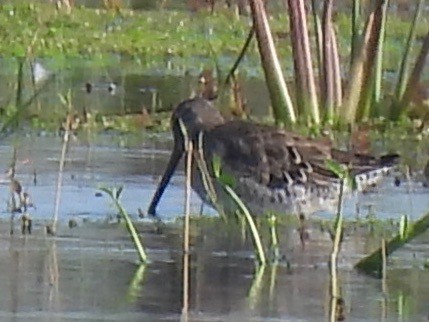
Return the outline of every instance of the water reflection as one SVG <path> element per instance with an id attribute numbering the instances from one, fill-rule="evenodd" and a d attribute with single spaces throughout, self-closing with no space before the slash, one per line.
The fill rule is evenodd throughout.
<path id="1" fill-rule="evenodd" d="M 58 93 L 67 93 L 70 89 L 74 108 L 80 115 L 85 111 L 95 115 L 99 113 L 106 115 L 120 115 L 132 113 L 141 113 L 143 108 L 149 111 L 168 111 L 179 102 L 188 97 L 197 90 L 197 76 L 202 71 L 197 68 L 183 68 L 178 64 L 173 71 L 165 66 L 160 70 L 152 70 L 133 61 L 118 57 L 111 57 L 102 64 L 90 63 L 82 59 L 71 60 L 61 63 L 55 60 L 39 59 L 34 64 L 26 63 L 24 67 L 22 100 L 25 101 L 33 95 L 33 90 L 36 86 L 33 82 L 36 76 L 39 81 L 38 87 L 44 86 L 41 94 L 30 106 L 29 114 L 40 114 L 41 107 L 46 111 L 65 114 Z M 248 78 L 242 86 L 245 95 L 250 103 L 249 108 L 256 115 L 265 115 L 269 102 L 266 88 L 262 81 L 258 79 Z M 16 71 L 20 63 L 14 59 L 2 58 L 0 62 L 0 77 L 4 80 L 0 84 L 0 102 L 3 106 L 12 99 L 15 92 Z M 51 78 L 49 84 L 45 84 L 46 77 Z M 88 83 L 91 87 L 88 92 Z"/>
<path id="2" fill-rule="evenodd" d="M 363 246 L 357 246 L 354 239 L 346 238 L 339 257 L 338 282 L 339 296 L 327 298 L 332 282 L 327 264 L 331 245 L 330 236 L 314 234 L 304 250 L 301 246 L 298 235 L 286 245 L 281 237 L 281 249 L 288 258 L 289 265 L 285 263 L 260 269 L 255 266 L 250 241 L 243 241 L 239 235 L 226 230 L 220 231 L 221 223 L 210 223 L 194 228 L 191 241 L 189 299 L 188 321 L 320 321 L 328 317 L 334 298 L 336 318 L 343 314 L 347 321 L 373 321 L 381 318 L 387 321 L 399 319 L 417 321 L 426 317 L 429 298 L 429 272 L 416 265 L 412 267 L 402 265 L 394 258 L 387 272 L 386 287 L 390 292 L 383 292 L 381 281 L 357 273 L 350 267 L 362 253 Z M 125 229 L 121 225 L 87 224 L 71 230 L 65 227 L 59 230 L 59 237 L 48 240 L 38 228 L 32 237 L 10 237 L 3 222 L 0 243 L 0 289 L 5 291 L 0 299 L 0 317 L 2 321 L 85 321 L 92 320 L 137 321 L 146 320 L 155 321 L 180 321 L 183 304 L 181 238 L 181 225 L 167 227 L 164 235 L 154 234 L 150 225 L 142 229 L 152 262 L 146 266 L 135 265 L 137 257 Z M 281 236 L 288 232 L 281 230 Z"/>

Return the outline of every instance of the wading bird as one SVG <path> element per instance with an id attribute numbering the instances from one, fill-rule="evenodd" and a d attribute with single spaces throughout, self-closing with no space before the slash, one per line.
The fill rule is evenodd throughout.
<path id="1" fill-rule="evenodd" d="M 319 210 L 332 210 L 337 205 L 341 182 L 339 175 L 328 166 L 326 160 L 330 160 L 334 163 L 346 166 L 351 177 L 355 178 L 357 189 L 361 190 L 378 182 L 398 161 L 398 156 L 394 154 L 377 157 L 350 151 L 342 151 L 332 147 L 332 143 L 325 140 L 312 139 L 272 126 L 258 124 L 241 120 L 226 121 L 210 101 L 203 98 L 185 100 L 174 109 L 171 120 L 171 126 L 174 137 L 174 147 L 164 174 L 154 195 L 148 211 L 152 215 L 156 215 L 156 207 L 178 164 L 185 151 L 185 136 L 193 142 L 195 158 L 202 155 L 211 177 L 214 178 L 213 160 L 215 156 L 220 162 L 222 172 L 234 177 L 234 190 L 255 216 L 270 211 L 287 214 L 293 213 L 307 215 Z M 206 203 L 212 204 L 211 196 L 207 192 L 200 168 L 194 160 L 192 167 L 192 187 Z M 234 205 L 220 184 L 213 179 L 217 200 L 226 212 L 234 210 Z"/>

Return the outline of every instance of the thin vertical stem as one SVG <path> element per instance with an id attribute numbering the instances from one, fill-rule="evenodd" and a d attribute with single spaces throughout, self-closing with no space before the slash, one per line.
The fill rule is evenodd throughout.
<path id="1" fill-rule="evenodd" d="M 183 245 L 183 299 L 182 314 L 187 314 L 189 306 L 189 221 L 191 186 L 192 159 L 193 151 L 193 145 L 191 140 L 187 140 L 186 145 L 186 180 L 185 195 L 184 216 L 185 214 L 184 222 Z"/>
<path id="2" fill-rule="evenodd" d="M 339 197 L 337 210 L 337 214 L 334 227 L 335 231 L 334 241 L 333 242 L 333 247 L 331 255 L 330 269 L 331 281 L 331 300 L 330 321 L 337 321 L 336 316 L 337 315 L 340 296 L 340 291 L 338 283 L 337 265 L 337 261 L 340 248 L 342 231 L 343 220 L 342 209 L 342 204 L 343 200 L 345 177 L 341 178 Z"/>
<path id="3" fill-rule="evenodd" d="M 359 33 L 360 25 L 360 10 L 361 6 L 360 4 L 360 0 L 353 0 L 352 15 L 352 19 L 351 30 L 352 34 L 351 41 L 351 49 L 350 62 L 350 66 L 353 66 L 354 60 L 356 57 L 358 49 L 360 32 Z"/>
<path id="4" fill-rule="evenodd" d="M 387 9 L 389 4 L 389 0 L 385 0 L 382 10 L 382 16 L 381 29 L 378 41 L 379 42 L 378 46 L 378 50 L 376 54 L 375 72 L 374 85 L 374 102 L 379 105 L 381 98 L 381 93 L 383 66 L 383 49 L 385 37 L 386 29 L 387 13 Z"/>
<path id="5" fill-rule="evenodd" d="M 279 248 L 279 242 L 277 232 L 277 219 L 276 215 L 273 213 L 271 214 L 270 214 L 268 219 L 270 231 L 271 241 L 271 248 L 273 252 L 273 263 L 277 263 L 280 257 Z"/>
<path id="6" fill-rule="evenodd" d="M 13 153 L 11 165 L 9 170 L 10 174 L 9 173 L 10 187 L 10 208 L 11 212 L 10 223 L 10 235 L 14 235 L 14 223 L 15 211 L 17 207 L 17 203 L 15 197 L 15 191 L 14 186 L 13 188 L 14 183 L 18 183 L 15 179 L 16 168 L 17 156 L 17 150 L 16 146 L 14 146 L 13 151 Z"/>
<path id="7" fill-rule="evenodd" d="M 227 75 L 224 82 L 225 85 L 229 83 L 231 79 L 235 74 L 235 72 L 237 69 L 240 63 L 244 57 L 250 45 L 251 41 L 253 38 L 255 31 L 253 25 L 249 32 L 245 42 L 241 50 L 241 51 L 233 65 Z"/>
<path id="8" fill-rule="evenodd" d="M 193 146 L 192 141 L 187 142 L 186 165 L 186 170 L 185 193 L 185 198 L 184 213 L 185 217 L 184 224 L 184 239 L 183 250 L 185 253 L 189 252 L 189 224 L 190 206 L 191 184 L 192 161 L 193 150 Z"/>
<path id="9" fill-rule="evenodd" d="M 383 237 L 381 245 L 382 265 L 382 291 L 384 296 L 388 295 L 387 294 L 387 286 L 386 282 L 387 274 L 387 260 L 386 245 L 386 241 Z"/>
<path id="10" fill-rule="evenodd" d="M 332 44 L 331 46 L 333 40 L 331 35 L 332 23 L 331 24 L 332 14 L 333 0 L 326 0 L 324 5 L 323 14 L 322 26 L 323 30 L 323 72 L 324 78 L 322 90 L 323 96 L 323 105 L 326 111 L 327 119 L 331 120 L 333 116 L 334 96 L 334 82 L 332 54 Z"/>
<path id="11" fill-rule="evenodd" d="M 65 156 L 66 156 L 70 133 L 71 119 L 70 117 L 67 117 L 66 126 L 63 138 L 63 142 L 60 160 L 59 170 L 57 180 L 56 190 L 55 203 L 54 213 L 53 218 L 51 230 L 54 235 L 56 231 L 56 227 L 58 219 L 59 208 L 61 196 L 62 185 L 65 160 Z"/>
<path id="12" fill-rule="evenodd" d="M 17 84 L 16 97 L 15 101 L 15 105 L 17 109 L 21 108 L 22 103 L 23 87 L 23 68 L 25 61 L 26 60 L 22 58 L 18 58 L 18 65 Z"/>

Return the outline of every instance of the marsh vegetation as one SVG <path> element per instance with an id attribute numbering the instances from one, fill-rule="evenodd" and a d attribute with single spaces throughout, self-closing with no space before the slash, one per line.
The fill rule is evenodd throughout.
<path id="1" fill-rule="evenodd" d="M 429 44 L 428 1 L 379 1 L 317 2 L 273 1 L 264 6 L 258 1 L 158 1 L 3 1 L 0 5 L 0 130 L 0 159 L 4 174 L 1 178 L 0 260 L 2 298 L 0 302 L 1 321 L 173 320 L 206 321 L 244 320 L 269 321 L 273 319 L 319 321 L 321 316 L 332 321 L 351 320 L 426 320 L 429 285 L 427 224 L 429 168 L 428 124 L 429 70 L 427 60 Z M 188 190 L 184 168 L 173 179 L 160 206 L 161 221 L 147 217 L 145 213 L 172 146 L 169 124 L 172 107 L 188 97 L 199 94 L 217 96 L 216 105 L 226 116 L 287 127 L 310 137 L 329 137 L 337 147 L 376 153 L 395 152 L 401 155 L 401 166 L 376 189 L 345 197 L 337 214 L 322 212 L 304 220 L 293 216 L 219 216 L 211 207 L 202 208 L 200 199 Z M 354 268 L 375 256 L 366 275 Z M 218 179 L 233 196 L 229 178 L 222 178 L 220 162 Z M 272 49 L 259 45 L 271 37 Z M 259 251 L 255 253 L 255 233 L 259 239 Z M 250 44 L 238 61 L 247 38 Z M 253 236 L 245 224 L 253 221 Z M 229 75 L 235 61 L 238 67 Z"/>

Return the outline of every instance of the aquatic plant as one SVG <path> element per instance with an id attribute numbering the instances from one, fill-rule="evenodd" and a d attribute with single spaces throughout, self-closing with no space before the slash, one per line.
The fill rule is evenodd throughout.
<path id="1" fill-rule="evenodd" d="M 419 0 L 415 11 L 412 23 L 410 28 L 399 69 L 395 91 L 395 101 L 400 102 L 403 98 L 406 86 L 408 73 L 409 69 L 409 64 L 410 56 L 412 48 L 412 44 L 415 40 L 416 34 L 417 22 L 421 13 L 422 7 L 424 0 Z M 400 116 L 401 112 L 401 107 L 398 103 L 396 104 L 392 104 L 392 108 L 391 115 L 392 113 L 392 118 L 396 119 Z"/>
<path id="2" fill-rule="evenodd" d="M 138 232 L 126 210 L 123 207 L 120 201 L 120 199 L 123 189 L 123 187 L 116 188 L 100 187 L 99 190 L 107 194 L 111 198 L 119 212 L 120 215 L 125 221 L 127 229 L 129 232 L 134 245 L 138 253 L 139 257 L 141 263 L 148 263 L 148 257 L 139 236 Z"/>
<path id="3" fill-rule="evenodd" d="M 64 168 L 66 154 L 68 150 L 69 139 L 72 134 L 74 124 L 73 123 L 73 108 L 71 96 L 71 91 L 69 90 L 66 96 L 60 94 L 59 96 L 63 104 L 67 109 L 68 113 L 66 119 L 63 136 L 63 142 L 62 146 L 58 172 L 56 190 L 55 195 L 54 212 L 52 217 L 52 221 L 51 225 L 47 228 L 47 232 L 52 235 L 55 235 L 58 218 L 62 187 Z"/>
<path id="4" fill-rule="evenodd" d="M 233 178 L 229 175 L 221 173 L 221 162 L 220 158 L 215 156 L 212 161 L 213 167 L 214 176 L 221 185 L 224 190 L 227 194 L 232 200 L 238 208 L 238 212 L 243 215 L 250 230 L 255 251 L 260 265 L 265 265 L 267 261 L 264 249 L 261 240 L 259 232 L 253 217 L 245 204 L 232 188 Z"/>
<path id="5" fill-rule="evenodd" d="M 23 93 L 25 89 L 24 86 L 24 75 L 23 70 L 25 65 L 32 63 L 26 58 L 17 58 L 17 74 L 15 98 L 15 103 L 11 104 L 12 98 L 10 98 L 6 101 L 5 105 L 0 107 L 0 109 L 3 113 L 0 117 L 0 133 L 4 133 L 11 130 L 15 130 L 22 122 L 28 116 L 25 113 L 29 108 L 45 90 L 50 83 L 54 80 L 55 75 L 53 74 L 49 75 L 41 85 L 33 88 L 32 93 L 28 98 L 24 97 Z"/>
<path id="6" fill-rule="evenodd" d="M 341 295 L 341 289 L 339 285 L 338 274 L 337 270 L 338 268 L 337 264 L 338 256 L 343 238 L 343 211 L 342 209 L 343 205 L 344 189 L 345 185 L 352 185 L 353 181 L 347 168 L 328 159 L 326 163 L 328 169 L 334 173 L 340 180 L 340 187 L 338 199 L 338 203 L 336 216 L 334 224 L 334 232 L 331 236 L 333 242 L 329 265 L 330 271 L 330 321 L 340 321 L 339 317 L 343 315 L 343 309 L 344 301 Z"/>
<path id="7" fill-rule="evenodd" d="M 272 253 L 272 261 L 274 264 L 278 262 L 280 258 L 279 241 L 278 234 L 277 232 L 278 228 L 277 217 L 275 213 L 271 213 L 267 215 L 268 217 L 268 223 L 271 243 L 270 244 L 270 249 Z"/>
<path id="8" fill-rule="evenodd" d="M 386 0 L 381 6 L 380 1 L 363 5 L 357 0 L 353 1 L 352 13 L 337 11 L 333 1 L 324 1 L 323 10 L 312 0 L 311 20 L 303 5 L 305 1 L 288 1 L 290 9 L 274 14 L 265 9 L 261 0 L 250 2 L 253 14 L 254 25 L 249 32 L 247 18 L 231 19 L 231 12 L 220 10 L 209 15 L 203 10 L 189 19 L 189 13 L 182 11 L 134 11 L 120 8 L 114 4 L 107 5 L 108 9 L 92 9 L 76 6 L 69 12 L 58 10 L 52 4 L 15 1 L 6 1 L 0 5 L 0 35 L 3 40 L 0 52 L 4 57 L 11 56 L 32 59 L 36 57 L 51 57 L 57 59 L 84 57 L 96 62 L 114 54 L 140 63 L 142 68 L 165 67 L 165 61 L 181 64 L 180 71 L 186 72 L 207 62 L 207 58 L 218 57 L 216 65 L 222 70 L 224 57 L 244 56 L 240 49 L 244 37 L 248 45 L 256 32 L 268 87 L 271 94 L 274 116 L 279 124 L 301 120 L 317 126 L 321 122 L 355 122 L 382 115 L 395 120 L 402 116 L 420 78 L 417 72 L 408 86 L 408 77 L 399 76 L 402 96 L 395 98 L 391 117 L 385 110 L 392 93 L 381 86 L 383 70 L 397 70 L 397 61 L 401 60 L 400 42 L 407 30 L 407 24 L 394 15 L 389 15 L 389 5 Z M 415 44 L 414 38 L 419 40 L 428 31 L 423 19 L 414 19 L 413 35 L 404 47 L 403 61 L 400 74 L 405 76 Z M 287 69 L 293 67 L 295 71 L 295 91 L 288 91 L 279 60 L 286 64 Z M 258 52 L 252 46 L 244 46 L 248 48 L 246 59 L 241 61 L 245 72 L 250 66 L 253 73 Z M 283 32 L 288 21 L 290 25 L 291 45 L 278 35 Z M 17 108 L 16 104 L 26 105 L 18 99 L 7 108 L 12 112 L 25 109 Z M 422 62 L 413 70 L 422 72 Z M 40 118 L 33 118 L 34 122 L 44 125 Z M 341 74 L 350 81 L 346 83 L 342 82 Z M 405 88 L 410 88 L 409 94 L 405 95 Z M 351 54 L 348 47 L 343 44 L 351 44 Z M 345 67 L 344 60 L 352 63 Z M 385 24 L 388 31 L 384 37 Z M 313 26 L 313 35 L 308 29 Z M 317 65 L 318 74 L 314 69 Z"/>
<path id="9" fill-rule="evenodd" d="M 312 2 L 313 17 L 316 37 L 316 54 L 319 70 L 319 92 L 322 98 L 317 98 L 315 87 L 315 77 L 312 70 L 313 66 L 308 37 L 309 33 L 306 21 L 307 15 L 303 1 L 288 1 L 292 47 L 295 71 L 295 105 L 291 102 L 289 93 L 280 70 L 280 64 L 272 40 L 271 34 L 262 0 L 249 1 L 252 9 L 253 24 L 257 37 L 261 61 L 270 95 L 276 123 L 296 122 L 299 117 L 308 123 L 318 125 L 320 121 L 320 114 L 329 123 L 335 122 L 351 124 L 380 115 L 379 107 L 383 98 L 390 93 L 381 93 L 385 33 L 389 1 L 378 0 L 367 5 L 369 11 L 362 33 L 360 29 L 361 21 L 364 17 L 361 13 L 361 3 L 357 0 L 353 2 L 352 13 L 351 51 L 350 66 L 347 76 L 348 82 L 343 86 L 341 76 L 340 55 L 332 19 L 333 0 L 324 1 L 322 19 L 320 19 L 316 4 Z M 405 92 L 406 68 L 415 35 L 417 18 L 423 2 L 419 0 L 402 61 L 397 87 L 394 109 L 396 115 L 384 115 L 396 121 L 409 104 L 415 88 L 419 81 L 429 50 L 429 35 L 425 38 L 412 75 L 408 79 L 408 87 L 409 92 Z"/>
<path id="10" fill-rule="evenodd" d="M 402 217 L 400 228 L 396 236 L 387 242 L 385 246 L 381 247 L 359 261 L 354 267 L 361 272 L 379 277 L 381 277 L 384 260 L 383 259 L 384 256 L 388 257 L 390 255 L 396 250 L 402 247 L 415 238 L 426 232 L 429 227 L 429 214 L 425 214 L 424 216 L 414 223 L 410 223 L 406 217 Z"/>
<path id="11" fill-rule="evenodd" d="M 222 173 L 221 168 L 221 162 L 220 158 L 215 156 L 212 161 L 213 176 L 216 180 L 235 204 L 238 208 L 238 212 L 244 216 L 250 230 L 258 262 L 262 265 L 266 265 L 266 257 L 259 233 L 253 218 L 246 206 L 243 202 L 231 187 L 234 183 L 234 180 L 232 176 Z M 224 218 L 227 218 L 222 206 L 218 201 L 214 183 L 205 161 L 203 147 L 202 145 L 203 133 L 200 132 L 197 149 L 197 153 L 195 153 L 195 157 L 199 171 L 200 171 L 204 185 L 211 202 L 214 206 Z M 187 155 L 187 172 L 188 182 L 185 205 L 185 216 L 189 208 L 189 193 L 188 189 L 190 189 L 191 159 L 193 154 L 192 141 L 189 139 L 186 128 L 182 120 L 179 118 L 179 123 L 180 129 L 184 138 L 184 142 Z"/>
<path id="12" fill-rule="evenodd" d="M 7 208 L 11 215 L 10 220 L 10 235 L 14 235 L 15 217 L 16 214 L 21 214 L 20 218 L 21 222 L 21 231 L 23 235 L 30 234 L 32 233 L 32 219 L 28 208 L 34 208 L 29 192 L 24 189 L 20 181 L 16 178 L 17 164 L 17 156 L 18 150 L 16 146 L 14 146 L 13 149 L 12 159 L 9 168 L 6 172 L 6 177 L 9 181 L 9 197 L 7 200 Z"/>
<path id="13" fill-rule="evenodd" d="M 191 186 L 192 166 L 193 146 L 193 142 L 189 140 L 185 130 L 183 133 L 184 137 L 184 141 L 186 156 L 186 165 L 185 200 L 184 213 L 183 236 L 183 276 L 182 285 L 183 291 L 182 300 L 182 315 L 186 315 L 188 313 L 189 305 L 189 287 L 190 289 L 189 281 L 190 277 L 189 266 L 189 242 L 190 226 L 189 228 L 190 220 L 190 204 Z M 183 123 L 180 123 L 182 131 L 184 131 Z"/>
<path id="14" fill-rule="evenodd" d="M 281 68 L 270 29 L 268 19 L 265 10 L 263 1 L 259 0 L 248 0 L 252 11 L 253 25 L 258 43 L 259 51 L 267 85 L 269 92 L 276 123 L 281 125 L 289 122 L 296 123 L 296 118 L 295 111 L 286 84 Z"/>

